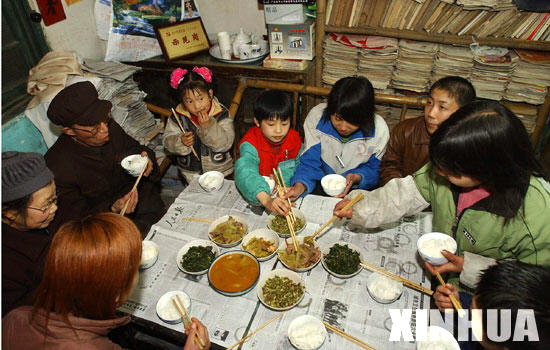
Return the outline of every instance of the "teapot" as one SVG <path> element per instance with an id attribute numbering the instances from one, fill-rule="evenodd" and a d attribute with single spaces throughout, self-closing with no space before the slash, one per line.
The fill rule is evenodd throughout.
<path id="1" fill-rule="evenodd" d="M 251 39 L 249 35 L 244 32 L 243 27 L 242 29 L 241 27 L 239 32 L 236 36 L 233 42 L 232 47 L 234 56 L 241 58 L 240 55 L 239 49 L 241 45 L 245 44 L 249 44 L 251 43 Z"/>

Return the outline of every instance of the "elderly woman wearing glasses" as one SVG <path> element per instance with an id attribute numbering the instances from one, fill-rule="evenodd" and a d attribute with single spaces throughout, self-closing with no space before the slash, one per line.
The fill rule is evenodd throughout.
<path id="1" fill-rule="evenodd" d="M 54 218 L 57 208 L 56 189 L 52 173 L 46 166 L 43 156 L 37 153 L 3 152 L 2 157 L 2 316 L 15 307 L 31 302 L 31 294 L 41 280 L 44 260 L 53 235 L 47 228 Z"/>

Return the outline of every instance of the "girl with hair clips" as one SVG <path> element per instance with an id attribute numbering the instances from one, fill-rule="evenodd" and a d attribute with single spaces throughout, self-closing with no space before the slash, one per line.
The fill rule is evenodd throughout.
<path id="1" fill-rule="evenodd" d="M 328 96 L 328 102 L 317 105 L 310 111 L 304 123 L 305 143 L 304 150 L 300 157 L 300 162 L 290 182 L 292 186 L 286 196 L 293 200 L 308 193 L 322 194 L 320 187 L 320 180 L 327 174 L 339 174 L 345 177 L 347 185 L 344 191 L 337 197 L 343 197 L 353 187 L 361 189 L 371 189 L 378 183 L 380 161 L 384 153 L 389 137 L 389 130 L 382 117 L 374 113 L 374 90 L 371 83 L 365 77 L 345 77 L 336 82 Z"/>
<path id="2" fill-rule="evenodd" d="M 5 316 L 2 321 L 2 344 L 4 349 L 121 349 L 118 345 L 111 342 L 107 336 L 110 331 L 129 322 L 130 316 L 119 317 L 115 315 L 116 309 L 126 301 L 139 278 L 139 267 L 142 249 L 140 232 L 130 219 L 114 213 L 100 213 L 83 219 L 70 221 L 64 224 L 55 235 L 46 259 L 43 278 L 37 290 L 34 308 L 29 305 L 15 309 Z M 191 340 L 197 332 L 209 346 L 207 330 L 195 319 L 186 329 Z M 196 349 L 193 341 L 187 341 L 184 349 Z"/>
<path id="3" fill-rule="evenodd" d="M 53 236 L 47 227 L 54 219 L 57 209 L 57 199 L 53 173 L 47 168 L 43 155 L 36 153 L 9 152 L 2 152 L 2 316 L 17 306 L 32 304 L 32 293 L 41 281 L 45 256 Z"/>
<path id="4" fill-rule="evenodd" d="M 528 135 L 522 123 L 510 110 L 495 101 L 482 101 L 463 106 L 441 125 L 431 137 L 429 149 L 431 161 L 412 176 L 390 180 L 385 186 L 364 195 L 364 199 L 356 204 L 352 210 L 340 210 L 350 199 L 345 199 L 337 204 L 334 210 L 335 215 L 351 218 L 352 223 L 370 228 L 395 221 L 403 216 L 418 213 L 431 203 L 433 214 L 433 231 L 442 232 L 452 236 L 457 242 L 458 248 L 455 255 L 445 251 L 441 252 L 450 262 L 439 266 L 426 265 L 430 272 L 449 273 L 449 282 L 465 292 L 466 304 L 472 291 L 464 281 L 475 280 L 480 268 L 479 259 L 486 257 L 494 259 L 510 258 L 537 265 L 550 265 L 550 232 L 547 227 L 550 214 L 550 185 L 543 178 L 543 170 L 534 155 Z"/>
<path id="5" fill-rule="evenodd" d="M 182 131 L 173 116 L 167 121 L 163 139 L 164 147 L 170 152 L 177 155 L 177 164 L 180 171 L 189 184 L 193 179 L 194 175 L 213 170 L 220 171 L 226 176 L 233 172 L 233 162 L 230 151 L 234 141 L 234 130 L 233 121 L 226 107 L 221 104 L 213 94 L 212 85 L 212 73 L 207 67 L 195 67 L 190 71 L 179 68 L 172 72 L 170 86 L 178 91 L 180 102 L 176 108 L 177 117 L 186 131 Z M 197 156 L 192 152 L 192 148 L 196 151 Z"/>

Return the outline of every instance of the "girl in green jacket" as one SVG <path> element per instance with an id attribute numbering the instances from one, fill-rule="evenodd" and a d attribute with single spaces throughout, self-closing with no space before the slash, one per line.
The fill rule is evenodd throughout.
<path id="1" fill-rule="evenodd" d="M 448 263 L 436 267 L 426 264 L 431 272 L 449 273 L 449 285 L 438 288 L 435 298 L 440 310 L 449 306 L 448 295 L 456 290 L 451 284 L 458 288 L 460 275 L 460 289 L 471 293 L 481 269 L 485 267 L 483 258 L 498 259 L 510 258 L 537 265 L 550 265 L 550 185 L 543 178 L 543 170 L 534 155 L 528 135 L 522 123 L 510 110 L 494 101 L 484 101 L 470 104 L 461 108 L 442 124 L 432 136 L 430 142 L 430 162 L 412 176 L 390 181 L 385 186 L 371 192 L 364 192 L 365 199 L 355 205 L 353 210 L 340 211 L 349 200 L 345 199 L 336 205 L 334 212 L 337 216 L 351 218 L 352 223 L 368 227 L 375 227 L 421 211 L 431 204 L 433 213 L 433 230 L 451 235 L 457 242 L 458 249 L 455 255 L 445 251 Z M 357 194 L 351 192 L 348 196 L 353 197 Z"/>

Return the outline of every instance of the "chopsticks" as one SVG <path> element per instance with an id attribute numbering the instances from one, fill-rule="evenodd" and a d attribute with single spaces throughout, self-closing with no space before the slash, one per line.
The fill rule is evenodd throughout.
<path id="1" fill-rule="evenodd" d="M 465 313 L 460 303 L 454 296 L 455 295 L 450 294 L 449 297 L 454 307 L 457 311 L 458 314 L 461 318 L 465 316 Z M 439 272 L 436 272 L 436 276 L 442 286 L 445 287 L 445 283 L 441 276 Z"/>
<path id="2" fill-rule="evenodd" d="M 185 326 L 186 325 L 190 323 L 191 323 L 191 318 L 186 309 L 184 304 L 181 299 L 179 295 L 176 294 L 177 302 L 175 298 L 171 298 L 174 305 L 180 314 L 183 320 Z M 205 345 L 203 341 L 200 336 L 196 333 L 195 332 L 195 336 L 194 340 L 197 345 L 201 350 L 204 349 Z M 181 309 L 180 307 L 181 304 Z"/>
<path id="3" fill-rule="evenodd" d="M 279 173 L 280 175 L 279 176 L 277 172 L 274 168 L 273 170 L 279 196 L 282 196 L 283 194 L 288 192 L 283 176 L 282 172 L 280 168 L 278 168 Z M 296 216 L 295 216 L 291 202 L 289 198 L 287 198 L 287 201 L 290 206 L 290 215 L 289 213 L 292 222 L 295 223 L 296 221 Z"/>
<path id="4" fill-rule="evenodd" d="M 183 133 L 185 133 L 186 132 L 178 117 L 174 109 L 172 107 L 171 110 L 173 114 L 173 116 L 180 128 Z M 200 159 L 193 146 L 191 145 L 190 147 L 193 153 L 198 160 L 200 160 Z"/>
<path id="5" fill-rule="evenodd" d="M 291 210 L 290 214 L 285 216 L 287 223 L 296 252 L 296 258 L 297 258 L 299 250 L 297 242 L 296 235 L 294 229 L 294 223 L 296 219 L 293 215 L 294 215 Z M 275 169 L 273 169 L 274 174 L 277 187 L 278 194 L 281 198 L 284 194 L 284 190 L 279 179 L 279 178 Z M 282 178 L 282 172 L 281 174 L 281 180 Z"/>
<path id="6" fill-rule="evenodd" d="M 202 222 L 207 223 L 211 223 L 215 220 L 212 219 L 200 218 L 187 217 L 183 217 L 182 220 L 191 221 Z"/>
<path id="7" fill-rule="evenodd" d="M 361 265 L 368 270 L 376 272 L 395 280 L 400 282 L 404 285 L 408 287 L 429 295 L 433 295 L 434 292 L 432 290 L 415 283 L 399 276 L 395 275 L 390 272 L 379 267 L 368 263 L 364 261 L 361 261 Z"/>
<path id="8" fill-rule="evenodd" d="M 338 216 L 334 215 L 333 217 L 322 226 L 312 235 L 307 237 L 308 240 L 313 240 L 314 237 L 324 230 L 324 229 L 338 218 Z M 364 197 L 362 193 L 360 193 L 352 199 L 348 204 L 344 206 L 341 210 L 347 210 L 350 208 Z"/>
<path id="9" fill-rule="evenodd" d="M 371 350 L 375 350 L 375 348 L 374 348 L 368 344 L 350 335 L 336 327 L 335 327 L 324 321 L 323 322 L 324 326 L 328 329 L 334 333 L 339 335 L 348 340 L 349 340 L 354 343 L 365 349 Z"/>
<path id="10" fill-rule="evenodd" d="M 248 335 L 244 337 L 236 343 L 226 349 L 229 350 L 230 350 L 238 346 L 262 329 L 275 320 L 284 314 L 286 312 L 282 312 L 277 315 L 265 323 L 254 331 L 248 334 Z"/>
<path id="11" fill-rule="evenodd" d="M 148 166 L 149 161 L 147 161 L 144 166 L 139 175 L 131 191 L 130 192 L 135 191 L 144 173 Z M 129 204 L 130 198 L 128 198 L 123 208 L 120 213 L 120 215 L 124 216 L 126 211 Z"/>

